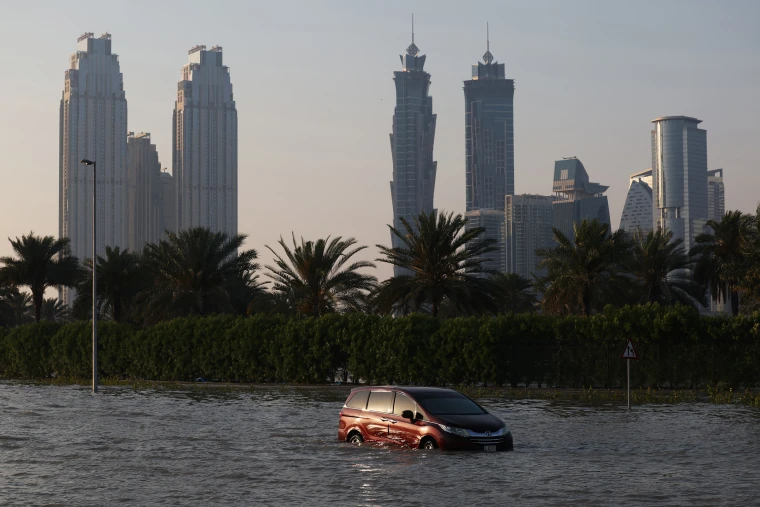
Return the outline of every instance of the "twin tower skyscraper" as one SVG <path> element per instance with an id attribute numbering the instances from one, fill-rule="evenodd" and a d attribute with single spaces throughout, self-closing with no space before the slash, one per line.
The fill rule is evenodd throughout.
<path id="1" fill-rule="evenodd" d="M 490 51 L 490 43 L 487 36 L 487 48 L 482 61 L 472 66 L 472 78 L 464 82 L 465 105 L 466 187 L 466 214 L 470 226 L 483 227 L 487 230 L 485 236 L 496 239 L 499 250 L 487 255 L 483 267 L 504 271 L 504 222 L 505 196 L 514 194 L 514 128 L 513 111 L 514 81 L 505 77 L 505 65 L 497 63 Z M 417 214 L 432 212 L 437 163 L 432 159 L 436 121 L 429 92 L 430 74 L 424 71 L 426 56 L 421 54 L 412 34 L 412 42 L 401 57 L 402 70 L 394 72 L 396 103 L 393 119 L 393 130 L 390 136 L 393 165 L 393 179 L 390 184 L 393 210 L 393 226 L 403 232 L 402 217 L 412 225 Z M 401 247 L 400 240 L 392 234 L 392 246 Z M 394 274 L 401 275 L 401 270 L 395 267 Z"/>
<path id="2" fill-rule="evenodd" d="M 97 254 L 103 256 L 106 246 L 126 248 L 139 252 L 147 242 L 157 242 L 168 232 L 201 226 L 233 235 L 238 233 L 237 202 L 237 114 L 228 67 L 223 65 L 221 47 L 196 46 L 189 51 L 188 63 L 182 67 L 172 121 L 172 175 L 162 171 L 155 145 L 151 143 L 150 134 L 131 132 L 128 128 L 127 102 L 118 56 L 112 52 L 111 34 L 106 33 L 96 38 L 92 32 L 78 37 L 76 53 L 71 56 L 60 107 L 59 152 L 59 236 L 70 238 L 72 254 L 81 259 L 92 257 L 93 215 L 93 170 L 81 164 L 82 158 L 97 162 Z M 72 291 L 64 290 L 62 297 L 67 304 L 71 304 Z"/>

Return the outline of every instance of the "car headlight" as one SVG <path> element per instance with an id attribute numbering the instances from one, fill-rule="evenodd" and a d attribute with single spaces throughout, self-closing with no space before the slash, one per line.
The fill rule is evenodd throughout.
<path id="1" fill-rule="evenodd" d="M 452 434 L 463 437 L 470 437 L 468 430 L 461 428 L 453 427 L 441 424 L 439 424 L 440 428 L 445 431 Z"/>

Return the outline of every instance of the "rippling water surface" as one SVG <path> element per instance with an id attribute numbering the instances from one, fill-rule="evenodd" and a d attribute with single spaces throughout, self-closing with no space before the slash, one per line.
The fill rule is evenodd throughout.
<path id="1" fill-rule="evenodd" d="M 45 505 L 424 505 L 608 505 L 612 504 L 709 505 L 760 505 L 760 411 L 740 407 L 693 404 L 635 407 L 631 414 L 620 408 L 586 407 L 540 401 L 478 400 L 492 412 L 505 420 L 514 435 L 515 453 L 450 453 L 365 446 L 356 447 L 336 441 L 337 415 L 345 397 L 345 389 L 255 389 L 230 392 L 212 389 L 179 391 L 105 388 L 95 397 L 84 387 L 35 386 L 0 383 L 0 504 Z"/>

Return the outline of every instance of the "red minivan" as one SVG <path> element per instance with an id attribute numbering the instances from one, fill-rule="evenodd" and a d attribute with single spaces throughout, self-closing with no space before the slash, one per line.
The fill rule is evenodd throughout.
<path id="1" fill-rule="evenodd" d="M 396 444 L 416 448 L 428 449 L 506 451 L 513 450 L 513 440 L 510 432 L 503 421 L 489 413 L 482 407 L 459 392 L 449 389 L 418 387 L 370 386 L 352 389 L 340 413 L 338 436 L 339 440 L 357 444 L 365 441 Z"/>

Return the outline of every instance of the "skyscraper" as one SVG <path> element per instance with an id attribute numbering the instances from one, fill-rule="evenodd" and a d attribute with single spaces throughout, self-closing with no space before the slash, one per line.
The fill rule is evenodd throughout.
<path id="1" fill-rule="evenodd" d="M 106 33 L 97 38 L 89 31 L 78 38 L 76 53 L 71 56 L 69 69 L 65 73 L 64 89 L 60 105 L 59 150 L 59 236 L 70 238 L 72 254 L 81 259 L 92 257 L 92 225 L 93 169 L 79 163 L 83 158 L 97 162 L 97 253 L 103 256 L 106 245 L 127 247 L 127 106 L 118 56 L 112 53 L 111 35 Z M 73 291 L 65 288 L 60 296 L 68 305 L 72 303 Z"/>
<path id="2" fill-rule="evenodd" d="M 707 188 L 708 190 L 708 212 L 707 219 L 710 220 L 720 221 L 725 213 L 725 201 L 723 175 L 723 169 L 715 169 L 707 172 L 708 176 Z"/>
<path id="3" fill-rule="evenodd" d="M 167 235 L 167 231 L 172 232 L 176 232 L 177 222 L 177 218 L 176 185 L 171 174 L 164 170 L 160 175 L 162 191 L 162 226 L 159 239 L 166 239 Z"/>
<path id="4" fill-rule="evenodd" d="M 479 62 L 472 66 L 472 79 L 464 82 L 465 108 L 466 180 L 466 211 L 482 209 L 491 209 L 504 210 L 505 201 L 503 196 L 514 194 L 514 131 L 513 110 L 514 80 L 505 78 L 505 65 L 497 63 L 490 51 L 490 42 L 487 42 L 487 50 L 483 57 L 483 63 Z"/>
<path id="5" fill-rule="evenodd" d="M 708 216 L 707 159 L 706 131 L 697 127 L 701 120 L 684 116 L 660 117 L 652 121 L 656 125 L 651 132 L 652 140 L 652 151 L 654 226 L 672 231 L 674 238 L 683 238 L 685 251 L 689 251 L 696 236 L 702 232 Z"/>
<path id="6" fill-rule="evenodd" d="M 647 233 L 652 230 L 653 214 L 652 177 L 652 169 L 647 170 L 631 175 L 630 180 L 629 189 L 621 217 L 619 228 L 624 230 L 631 234 L 639 230 L 643 233 Z"/>
<path id="7" fill-rule="evenodd" d="M 232 235 L 238 233 L 237 155 L 237 113 L 232 91 L 229 68 L 223 64 L 221 47 L 215 46 L 208 51 L 203 45 L 192 48 L 189 52 L 189 61 L 182 69 L 182 78 L 179 82 L 173 120 L 173 158 L 172 173 L 177 189 L 177 230 L 183 230 L 194 227 L 205 227 Z"/>
<path id="8" fill-rule="evenodd" d="M 161 168 L 156 147 L 151 141 L 150 133 L 140 133 L 136 134 L 129 132 L 127 145 L 128 149 L 128 248 L 135 252 L 140 252 L 147 243 L 156 243 L 161 237 L 163 225 L 163 191 L 161 181 Z"/>
<path id="9" fill-rule="evenodd" d="M 587 220 L 595 219 L 603 223 L 610 224 L 609 208 L 607 198 L 603 194 L 609 187 L 600 184 L 591 182 L 583 164 L 575 157 L 570 157 L 555 162 L 553 188 L 556 197 L 553 206 L 553 220 L 554 226 L 573 242 L 574 236 L 574 224 Z"/>
<path id="10" fill-rule="evenodd" d="M 554 197 L 548 196 L 523 194 L 521 195 L 505 195 L 506 272 L 515 273 L 532 280 L 533 275 L 540 276 L 546 274 L 537 268 L 539 260 L 535 250 L 542 248 L 551 248 L 555 246 L 553 239 L 553 207 Z"/>
<path id="11" fill-rule="evenodd" d="M 477 239 L 491 239 L 495 242 L 494 246 L 496 250 L 486 253 L 481 256 L 482 261 L 481 268 L 501 272 L 505 272 L 506 268 L 505 245 L 505 229 L 504 210 L 482 209 L 465 212 L 465 216 L 467 220 L 466 230 L 478 227 L 482 227 L 486 231 Z"/>
<path id="12" fill-rule="evenodd" d="M 390 184 L 393 212 L 393 226 L 403 232 L 402 217 L 412 225 L 414 218 L 422 212 L 429 213 L 433 211 L 433 202 L 437 163 L 433 159 L 433 151 L 436 122 L 436 115 L 432 113 L 432 99 L 429 95 L 430 75 L 423 70 L 426 58 L 414 43 L 414 32 L 412 32 L 412 42 L 406 50 L 406 54 L 401 56 L 402 70 L 393 72 L 396 91 L 396 103 L 390 140 L 393 162 L 393 178 Z M 400 240 L 393 235 L 391 237 L 393 247 L 400 247 Z M 402 270 L 394 266 L 394 275 L 398 275 Z"/>

